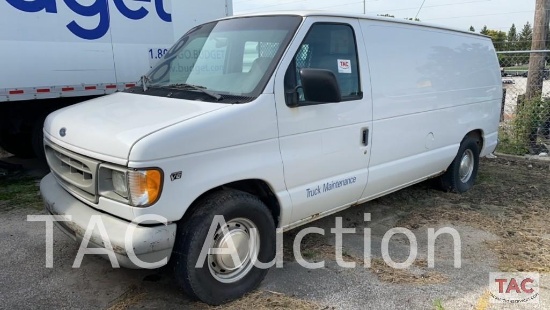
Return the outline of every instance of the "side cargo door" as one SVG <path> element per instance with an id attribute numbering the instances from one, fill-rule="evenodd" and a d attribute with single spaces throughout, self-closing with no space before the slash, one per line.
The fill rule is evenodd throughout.
<path id="1" fill-rule="evenodd" d="M 275 80 L 275 93 L 279 131 L 281 155 L 283 160 L 285 181 L 292 200 L 293 208 L 290 223 L 352 204 L 358 200 L 368 180 L 372 116 L 372 108 L 367 61 L 358 21 L 353 19 L 322 17 L 309 17 L 302 26 L 278 69 Z M 338 82 L 342 98 L 341 102 L 316 103 L 306 101 L 300 87 L 301 83 L 300 72 L 301 68 L 313 68 L 329 70 L 333 72 Z M 292 93 L 296 88 L 298 93 L 298 106 L 292 107 L 288 105 L 288 93 Z"/>

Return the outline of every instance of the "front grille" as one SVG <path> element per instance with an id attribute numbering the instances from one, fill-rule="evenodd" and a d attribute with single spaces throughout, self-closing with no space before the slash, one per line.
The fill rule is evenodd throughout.
<path id="1" fill-rule="evenodd" d="M 45 151 L 48 164 L 51 170 L 58 181 L 65 189 L 74 194 L 92 202 L 97 203 L 98 196 L 97 191 L 97 170 L 100 162 L 96 160 L 78 154 L 65 149 L 48 140 L 45 140 Z"/>

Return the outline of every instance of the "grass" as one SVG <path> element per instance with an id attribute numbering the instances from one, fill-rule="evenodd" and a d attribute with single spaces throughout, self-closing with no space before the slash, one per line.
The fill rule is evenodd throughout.
<path id="1" fill-rule="evenodd" d="M 284 310 L 288 309 L 305 310 L 329 310 L 335 308 L 325 306 L 309 301 L 302 300 L 294 297 L 285 295 L 281 293 L 269 291 L 255 291 L 238 300 L 219 307 L 206 307 L 205 309 L 243 310 L 245 309 L 270 310 Z"/>
<path id="2" fill-rule="evenodd" d="M 0 211 L 7 211 L 20 208 L 27 208 L 42 209 L 43 206 L 39 191 L 38 179 L 25 176 L 11 176 L 13 177 L 0 178 Z"/>
<path id="3" fill-rule="evenodd" d="M 550 215 L 550 187 L 548 183 L 549 168 L 548 164 L 506 159 L 496 159 L 492 160 L 482 160 L 478 180 L 472 191 L 459 195 L 442 193 L 431 191 L 421 199 L 424 203 L 403 207 L 410 213 L 397 224 L 404 227 L 417 227 L 435 225 L 440 223 L 463 224 L 487 231 L 499 237 L 497 241 L 487 241 L 488 248 L 498 256 L 500 271 L 541 272 L 550 272 L 550 246 L 548 242 Z M 410 194 L 413 189 L 406 189 L 395 194 L 391 199 L 402 199 Z"/>
<path id="4" fill-rule="evenodd" d="M 510 70 L 528 70 L 528 66 L 526 65 L 522 65 L 524 66 L 520 66 L 506 67 L 504 69 L 505 71 Z"/>
<path id="5" fill-rule="evenodd" d="M 420 259 L 415 260 L 412 267 L 407 269 L 397 269 L 390 267 L 382 258 L 372 258 L 369 270 L 375 274 L 379 280 L 390 283 L 403 284 L 417 284 L 421 285 L 442 283 L 447 281 L 447 277 L 436 271 L 427 268 L 427 261 Z M 336 248 L 328 243 L 324 236 L 316 234 L 308 234 L 303 238 L 301 246 L 302 254 L 303 258 L 311 262 L 316 262 L 324 260 L 335 260 L 336 256 L 335 252 Z M 285 245 L 284 250 L 285 254 L 284 261 L 293 261 L 294 257 L 292 254 L 292 242 L 295 238 L 290 231 L 288 237 L 285 236 Z M 342 256 L 345 262 L 355 262 L 357 267 L 364 266 L 364 262 L 363 258 L 354 256 L 344 249 L 342 249 Z"/>
<path id="6" fill-rule="evenodd" d="M 437 299 L 433 302 L 434 308 L 436 310 L 445 310 L 445 309 L 442 304 L 442 300 L 441 299 Z"/>
<path id="7" fill-rule="evenodd" d="M 386 264 L 383 259 L 376 258 L 372 259 L 371 270 L 381 281 L 389 283 L 402 284 L 415 284 L 420 285 L 444 283 L 448 281 L 446 276 L 436 271 L 430 270 L 427 267 L 427 262 L 417 259 L 412 266 L 422 272 L 418 273 L 414 273 L 409 269 L 395 269 Z"/>
<path id="8" fill-rule="evenodd" d="M 133 306 L 137 304 L 146 297 L 147 294 L 142 289 L 135 285 L 133 285 L 128 288 L 128 290 L 116 299 L 107 310 L 121 310 L 128 309 Z"/>
<path id="9" fill-rule="evenodd" d="M 524 140 L 518 139 L 517 134 L 512 134 L 510 129 L 506 130 L 503 128 L 499 128 L 499 142 L 497 146 L 496 152 L 513 155 L 517 155 L 522 156 L 528 153 L 528 148 L 526 143 Z"/>

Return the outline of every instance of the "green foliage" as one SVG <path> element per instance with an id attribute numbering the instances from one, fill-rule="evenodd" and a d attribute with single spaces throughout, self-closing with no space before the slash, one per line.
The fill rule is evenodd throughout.
<path id="1" fill-rule="evenodd" d="M 490 36 L 497 51 L 501 50 L 505 50 L 507 49 L 506 42 L 507 36 L 506 32 L 489 29 L 488 28 L 486 35 Z"/>
<path id="2" fill-rule="evenodd" d="M 444 308 L 442 304 L 442 300 L 441 299 L 437 299 L 433 301 L 434 309 L 437 310 L 444 310 Z"/>
<path id="3" fill-rule="evenodd" d="M 522 30 L 519 35 L 520 41 L 527 40 L 531 40 L 532 38 L 533 31 L 532 27 L 529 22 L 527 22 L 522 29 Z"/>
<path id="4" fill-rule="evenodd" d="M 512 25 L 508 32 L 507 37 L 507 41 L 510 42 L 515 42 L 518 40 L 518 36 L 517 31 L 515 24 L 512 24 Z"/>
<path id="5" fill-rule="evenodd" d="M 480 32 L 480 34 L 488 35 L 488 29 L 486 25 L 485 24 Z"/>
<path id="6" fill-rule="evenodd" d="M 519 33 L 515 25 L 513 23 L 508 32 L 490 29 L 484 26 L 480 33 L 485 35 L 490 36 L 497 51 L 505 51 L 528 50 L 531 48 L 532 36 L 533 29 L 528 21 Z M 529 54 L 499 54 L 498 57 L 501 67 L 508 67 L 520 65 L 520 66 L 529 62 Z M 549 37 L 550 39 L 550 32 Z"/>
<path id="7" fill-rule="evenodd" d="M 536 141 L 532 141 L 534 133 L 536 134 L 537 129 L 550 115 L 550 100 L 546 100 L 539 97 L 529 100 L 521 100 L 517 108 L 517 112 L 515 117 L 508 128 L 501 129 L 499 133 L 500 142 L 499 143 L 498 151 L 504 153 L 518 155 L 523 155 L 529 152 L 529 146 Z"/>
<path id="8" fill-rule="evenodd" d="M 499 141 L 496 152 L 514 155 L 518 155 L 522 156 L 528 153 L 528 148 L 526 144 L 518 139 L 516 135 L 513 131 L 513 127 L 511 128 L 505 128 L 507 129 L 501 128 L 499 131 Z"/>
<path id="9" fill-rule="evenodd" d="M 511 51 L 516 50 L 519 36 L 518 38 L 517 30 L 515 24 L 512 24 L 512 25 L 508 32 L 506 40 L 507 42 L 507 49 Z"/>
<path id="10" fill-rule="evenodd" d="M 472 26 L 470 26 L 469 31 L 474 32 L 475 32 L 475 28 Z"/>
<path id="11" fill-rule="evenodd" d="M 38 180 L 30 177 L 10 177 L 8 178 L 0 178 L 0 210 L 10 210 L 18 208 L 32 207 L 41 210 L 43 206 L 39 193 Z"/>
<path id="12" fill-rule="evenodd" d="M 531 44 L 532 40 L 533 30 L 529 22 L 527 22 L 524 26 L 519 34 L 518 39 L 518 50 L 528 50 L 531 48 Z"/>

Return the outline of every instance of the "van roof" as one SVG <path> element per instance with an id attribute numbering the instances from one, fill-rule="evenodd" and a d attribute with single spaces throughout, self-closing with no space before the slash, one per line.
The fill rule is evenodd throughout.
<path id="1" fill-rule="evenodd" d="M 221 19 L 226 19 L 253 16 L 263 16 L 286 15 L 295 15 L 305 17 L 315 16 L 338 17 L 358 19 L 375 20 L 400 24 L 405 24 L 424 27 L 432 28 L 464 33 L 464 34 L 475 35 L 486 38 L 490 38 L 488 36 L 470 31 L 449 27 L 442 26 L 440 25 L 395 18 L 380 16 L 376 16 L 365 14 L 355 14 L 314 10 L 290 11 L 280 10 L 282 11 L 271 11 L 240 14 Z"/>

